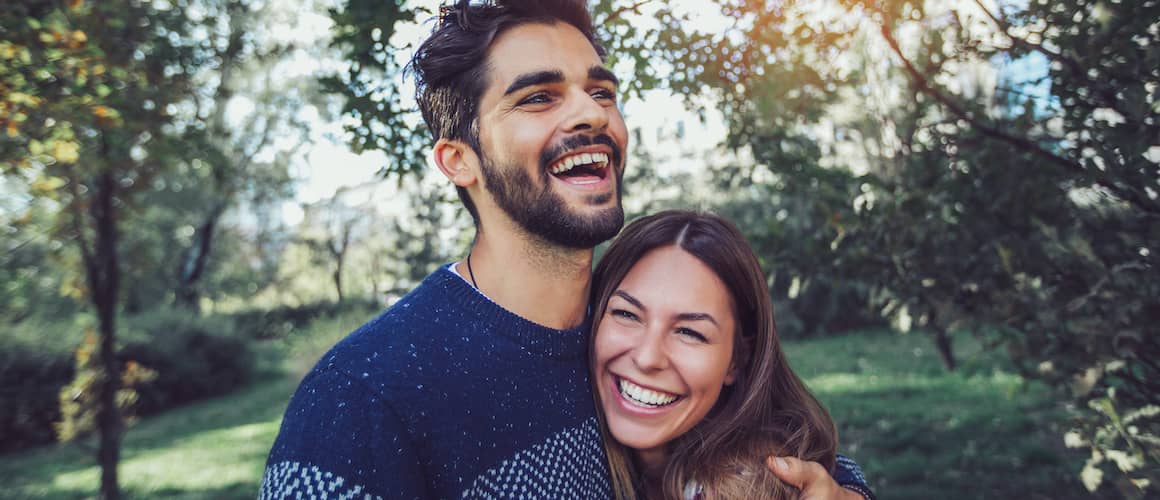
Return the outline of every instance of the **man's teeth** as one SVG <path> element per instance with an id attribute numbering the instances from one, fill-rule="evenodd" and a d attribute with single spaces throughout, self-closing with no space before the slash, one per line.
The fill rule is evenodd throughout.
<path id="1" fill-rule="evenodd" d="M 653 407 L 658 407 L 667 405 L 676 401 L 679 397 L 673 394 L 659 392 L 647 389 L 621 378 L 619 381 L 619 387 L 621 394 L 631 401 L 644 406 Z"/>
<path id="2" fill-rule="evenodd" d="M 592 165 L 596 168 L 605 168 L 608 164 L 608 155 L 605 153 L 583 153 L 570 156 L 558 162 L 550 168 L 551 173 L 558 174 L 569 171 L 576 166 L 583 165 Z"/>

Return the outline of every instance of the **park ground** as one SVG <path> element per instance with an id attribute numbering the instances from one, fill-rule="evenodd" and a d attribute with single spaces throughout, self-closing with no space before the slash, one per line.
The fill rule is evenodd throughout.
<path id="1" fill-rule="evenodd" d="M 1018 498 L 1025 499 L 1091 499 L 1077 478 L 1085 455 L 1062 445 L 1066 411 L 1040 387 L 1023 382 L 1003 366 L 1002 354 L 984 351 L 969 339 L 961 339 L 957 347 L 964 363 L 956 373 L 945 372 L 928 338 L 916 333 L 905 334 L 883 331 L 785 342 L 792 365 L 830 410 L 840 429 L 840 450 L 860 462 L 879 497 L 885 500 Z M 198 403 L 135 422 L 125 437 L 120 473 L 123 490 L 127 498 L 252 499 L 256 495 L 266 455 L 278 431 L 281 415 L 301 375 L 336 336 L 353 328 L 362 319 L 353 316 L 319 321 L 294 335 L 297 340 L 265 346 L 269 367 L 258 381 L 223 397 Z M 91 455 L 79 444 L 51 446 L 0 456 L 0 498 L 65 499 L 93 497 L 98 481 L 98 470 Z"/>

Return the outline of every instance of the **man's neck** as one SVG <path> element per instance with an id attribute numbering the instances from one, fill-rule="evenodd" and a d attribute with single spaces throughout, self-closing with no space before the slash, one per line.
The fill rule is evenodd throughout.
<path id="1" fill-rule="evenodd" d="M 520 238 L 489 238 L 482 231 L 477 237 L 470 254 L 471 269 L 463 261 L 457 264 L 457 270 L 470 281 L 473 275 L 477 288 L 500 306 L 532 322 L 555 329 L 573 328 L 582 323 L 587 312 L 588 289 L 591 277 L 592 249 L 569 249 Z"/>

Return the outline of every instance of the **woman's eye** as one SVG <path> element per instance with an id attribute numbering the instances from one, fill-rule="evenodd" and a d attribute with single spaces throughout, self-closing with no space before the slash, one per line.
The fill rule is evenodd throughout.
<path id="1" fill-rule="evenodd" d="M 622 318 L 633 321 L 637 320 L 637 316 L 633 312 L 621 309 L 612 309 L 610 314 L 614 317 L 618 318 Z"/>
<path id="2" fill-rule="evenodd" d="M 707 342 L 708 339 L 704 335 L 697 331 L 686 327 L 681 327 L 676 330 L 677 334 L 684 336 L 702 343 Z"/>

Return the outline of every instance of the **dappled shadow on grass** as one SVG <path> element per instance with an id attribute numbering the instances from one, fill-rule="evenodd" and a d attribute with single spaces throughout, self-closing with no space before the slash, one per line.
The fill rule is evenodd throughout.
<path id="1" fill-rule="evenodd" d="M 122 487 L 131 498 L 252 498 L 256 493 L 264 458 L 275 437 L 281 416 L 295 385 L 295 381 L 282 377 L 261 381 L 236 393 L 217 399 L 198 403 L 145 419 L 129 429 L 124 442 L 120 471 Z M 0 491 L 0 498 L 77 498 L 90 496 L 96 492 L 99 474 L 91 455 L 74 446 L 64 445 L 0 457 L 0 478 L 8 487 Z M 223 495 L 233 490 L 245 491 L 245 495 Z"/>
<path id="2" fill-rule="evenodd" d="M 1068 416 L 1063 406 L 1052 399 L 1046 388 L 1024 383 L 1016 376 L 1001 370 L 1003 360 L 989 361 L 986 353 L 975 353 L 967 369 L 952 373 L 944 371 L 924 338 L 872 334 L 805 343 L 791 347 L 791 361 L 831 412 L 840 430 L 840 450 L 860 462 L 879 497 L 895 499 L 992 499 L 996 498 L 1065 499 L 1091 498 L 1077 478 L 1085 454 L 1062 447 L 1063 426 Z"/>
<path id="3" fill-rule="evenodd" d="M 142 500 L 162 498 L 173 500 L 251 500 L 256 497 L 258 487 L 257 483 L 246 482 L 223 486 L 192 489 L 169 488 L 152 490 L 146 490 L 129 485 L 122 488 L 122 497 L 127 500 Z M 63 500 L 70 499 L 80 500 L 94 498 L 95 490 L 87 488 L 80 488 L 74 489 L 61 487 L 43 495 L 34 495 L 18 494 L 10 497 L 11 491 L 0 493 L 0 497 L 29 499 L 34 498 L 47 498 Z"/>

